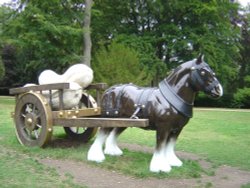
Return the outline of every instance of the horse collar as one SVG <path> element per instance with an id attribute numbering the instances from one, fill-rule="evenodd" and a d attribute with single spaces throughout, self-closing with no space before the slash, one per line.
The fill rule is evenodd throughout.
<path id="1" fill-rule="evenodd" d="M 193 111 L 192 113 L 193 104 L 190 104 L 185 101 L 179 96 L 177 94 L 171 87 L 167 82 L 165 79 L 159 83 L 159 89 L 164 98 L 179 112 L 183 115 L 190 118 L 192 117 Z"/>

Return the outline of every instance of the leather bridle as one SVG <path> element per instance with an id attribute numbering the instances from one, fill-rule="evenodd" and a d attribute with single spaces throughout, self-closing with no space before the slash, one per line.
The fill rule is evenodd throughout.
<path id="1" fill-rule="evenodd" d="M 203 62 L 198 65 L 194 65 L 191 69 L 191 85 L 194 90 L 197 91 L 201 90 L 208 94 L 210 93 L 212 89 L 219 85 L 219 81 L 216 78 L 208 84 L 207 84 L 209 81 L 209 76 L 208 74 L 202 75 L 202 72 L 206 70 L 211 73 L 212 71 L 208 65 L 208 64 L 205 63 Z M 212 74 L 214 74 L 213 72 Z"/>

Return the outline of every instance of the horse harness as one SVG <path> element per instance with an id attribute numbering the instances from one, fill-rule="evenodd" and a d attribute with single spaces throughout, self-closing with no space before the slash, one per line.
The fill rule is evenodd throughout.
<path id="1" fill-rule="evenodd" d="M 185 101 L 180 97 L 174 91 L 165 79 L 159 83 L 159 89 L 161 93 L 165 99 L 166 100 L 179 112 L 183 115 L 188 117 L 191 118 L 192 116 L 192 112 L 193 104 L 190 104 Z"/>
<path id="2" fill-rule="evenodd" d="M 126 84 L 124 85 L 117 85 L 113 87 L 112 87 L 105 92 L 106 97 L 107 95 L 108 100 L 106 100 L 102 107 L 102 114 L 103 116 L 118 117 L 120 113 L 121 105 L 121 97 L 123 96 L 125 88 L 129 86 L 135 86 L 132 84 Z M 139 94 L 137 96 L 135 101 L 134 102 L 135 111 L 133 113 L 130 117 L 132 119 L 139 119 L 139 115 L 141 117 L 148 117 L 147 110 L 145 110 L 148 106 L 148 100 L 151 95 L 156 89 L 157 88 L 144 87 L 146 88 L 140 88 L 141 90 Z M 114 90 L 114 89 L 118 89 L 116 88 L 120 86 L 117 96 L 114 102 L 112 94 Z"/>
<path id="3" fill-rule="evenodd" d="M 188 103 L 181 98 L 176 93 L 168 83 L 165 79 L 159 83 L 159 89 L 164 98 L 178 111 L 183 115 L 190 118 L 192 117 L 193 111 L 192 113 L 193 104 Z M 207 64 L 203 62 L 204 63 L 202 63 L 198 65 L 194 65 L 191 70 L 191 85 L 194 90 L 198 91 L 197 86 L 199 87 L 203 87 L 203 88 L 206 93 L 210 92 L 213 88 L 219 84 L 219 80 L 215 79 L 208 85 L 207 86 L 205 82 L 206 82 L 208 78 L 206 76 L 202 75 L 202 69 L 206 69 L 210 72 L 211 70 Z"/>
<path id="4" fill-rule="evenodd" d="M 191 104 L 185 101 L 179 96 L 177 94 L 168 83 L 165 79 L 159 83 L 159 89 L 164 98 L 179 112 L 183 115 L 187 117 L 191 118 L 193 114 L 193 103 Z M 135 86 L 132 84 L 127 84 L 123 85 L 119 85 L 112 87 L 105 92 L 108 98 L 103 105 L 102 111 L 102 115 L 106 116 L 117 117 L 119 116 L 121 105 L 121 98 L 124 93 L 125 88 L 129 86 Z M 205 92 L 211 92 L 209 91 L 219 84 L 218 80 L 214 79 L 209 85 L 206 85 L 207 77 L 201 74 L 202 69 L 207 69 L 209 72 L 210 70 L 209 66 L 205 63 L 201 63 L 201 64 L 193 66 L 191 70 L 191 79 L 192 83 L 191 84 L 194 89 L 197 90 L 197 85 L 203 88 Z M 140 92 L 137 96 L 136 100 L 134 102 L 135 111 L 130 118 L 137 119 L 140 117 L 148 117 L 147 110 L 148 104 L 148 100 L 151 95 L 157 88 L 140 88 Z M 113 101 L 112 91 L 120 86 L 117 97 Z"/>
<path id="5" fill-rule="evenodd" d="M 219 84 L 219 81 L 216 79 L 215 79 L 208 85 L 206 85 L 206 81 L 208 81 L 208 77 L 204 75 L 202 75 L 202 69 L 205 69 L 209 71 L 209 72 L 213 72 L 212 71 L 209 66 L 209 65 L 203 62 L 204 63 L 202 63 L 198 65 L 193 66 L 193 68 L 191 72 L 191 78 L 192 84 L 191 86 L 195 89 L 193 90 L 198 90 L 197 88 L 197 84 L 194 83 L 198 83 L 198 87 L 203 87 L 203 89 L 205 93 L 209 93 L 213 88 Z"/>

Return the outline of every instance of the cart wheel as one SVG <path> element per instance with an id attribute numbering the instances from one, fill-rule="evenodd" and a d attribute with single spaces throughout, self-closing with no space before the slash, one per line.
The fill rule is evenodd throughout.
<path id="1" fill-rule="evenodd" d="M 84 142 L 88 142 L 90 139 L 94 137 L 96 133 L 98 128 L 79 127 L 64 127 L 64 129 L 66 133 L 71 139 L 80 140 Z M 85 93 L 83 93 L 83 94 L 78 107 L 81 108 L 96 108 L 97 106 L 97 104 L 93 97 Z"/>
<path id="2" fill-rule="evenodd" d="M 31 146 L 36 146 L 43 147 L 50 139 L 52 135 L 52 114 L 51 109 L 45 98 L 41 94 L 28 92 L 22 95 L 18 98 L 15 109 L 15 114 L 14 118 L 16 130 L 16 134 L 19 141 L 22 145 Z"/>

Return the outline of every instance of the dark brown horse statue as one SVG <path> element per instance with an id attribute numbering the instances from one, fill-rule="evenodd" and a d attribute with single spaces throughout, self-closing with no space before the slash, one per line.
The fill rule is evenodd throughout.
<path id="1" fill-rule="evenodd" d="M 114 117 L 147 118 L 149 119 L 149 126 L 145 129 L 156 130 L 156 146 L 150 165 L 150 171 L 155 172 L 169 172 L 172 166 L 181 166 L 182 164 L 181 160 L 176 156 L 174 150 L 176 141 L 182 129 L 188 122 L 192 115 L 193 102 L 198 91 L 203 91 L 210 96 L 217 99 L 223 95 L 223 90 L 221 85 L 215 76 L 208 64 L 203 61 L 203 56 L 199 56 L 198 58 L 184 63 L 177 67 L 169 76 L 159 83 L 159 87 L 155 88 L 143 88 L 130 84 L 113 86 L 106 91 L 105 92 L 102 99 L 102 106 L 103 116 Z M 101 128 L 94 142 L 88 152 L 88 160 L 99 162 L 102 162 L 105 158 L 104 154 L 115 155 L 122 155 L 122 151 L 117 144 L 117 136 L 127 128 Z M 105 148 L 103 154 L 103 146 L 105 142 Z"/>

